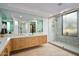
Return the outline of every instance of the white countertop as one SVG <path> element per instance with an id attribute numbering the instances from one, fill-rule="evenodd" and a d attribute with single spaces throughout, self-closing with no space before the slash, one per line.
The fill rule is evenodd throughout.
<path id="1" fill-rule="evenodd" d="M 42 33 L 40 34 L 32 34 L 34 35 L 30 34 L 22 34 L 18 35 L 10 34 L 6 34 L 4 38 L 0 38 L 1 43 L 0 44 L 0 55 L 1 53 L 4 49 L 6 45 L 7 45 L 10 40 L 10 39 L 14 38 L 25 37 L 30 37 L 37 36 L 46 35 Z"/>
<path id="2" fill-rule="evenodd" d="M 25 37 L 29 37 L 38 36 L 47 35 L 43 33 L 36 33 L 32 34 L 30 33 L 28 34 L 8 34 L 4 36 L 7 37 L 14 38 Z"/>
<path id="3" fill-rule="evenodd" d="M 10 39 L 9 37 L 7 38 L 6 36 L 5 38 L 1 38 L 0 41 L 1 42 L 0 45 L 0 55 L 1 53 L 4 49 L 5 47 L 8 43 Z"/>

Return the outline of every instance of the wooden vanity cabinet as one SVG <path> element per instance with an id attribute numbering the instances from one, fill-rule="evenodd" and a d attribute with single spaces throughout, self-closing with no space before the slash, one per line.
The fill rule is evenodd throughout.
<path id="1" fill-rule="evenodd" d="M 0 55 L 8 55 L 9 57 L 10 53 L 11 52 L 17 50 L 18 50 L 31 47 L 37 46 L 47 43 L 47 36 L 45 35 L 41 36 L 37 36 L 25 37 L 13 38 L 12 38 L 6 46 L 5 48 Z"/>
<path id="2" fill-rule="evenodd" d="M 15 38 L 11 39 L 11 47 L 12 45 L 11 51 L 22 49 L 31 47 L 41 45 L 45 43 L 47 43 L 47 36 L 32 36 L 30 37 L 25 37 Z"/>

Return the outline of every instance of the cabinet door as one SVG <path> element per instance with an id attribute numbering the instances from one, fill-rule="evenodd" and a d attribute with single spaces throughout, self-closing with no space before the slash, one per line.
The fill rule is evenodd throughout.
<path id="1" fill-rule="evenodd" d="M 42 43 L 47 43 L 47 36 L 42 36 Z"/>
<path id="2" fill-rule="evenodd" d="M 16 50 L 20 49 L 20 44 L 21 46 L 20 39 L 18 38 L 16 38 L 12 40 L 12 47 L 13 45 L 12 50 Z"/>
<path id="3" fill-rule="evenodd" d="M 36 46 L 40 44 L 37 42 L 39 42 L 37 37 L 32 37 L 31 44 L 31 46 Z"/>
<path id="4" fill-rule="evenodd" d="M 40 36 L 38 36 L 39 43 L 41 46 L 42 42 L 42 37 Z"/>
<path id="5" fill-rule="evenodd" d="M 31 41 L 32 43 L 32 37 L 28 37 L 27 41 L 28 39 L 28 47 L 32 47 Z"/>
<path id="6" fill-rule="evenodd" d="M 20 38 L 20 44 L 19 42 L 20 46 L 20 49 L 25 48 L 25 42 L 24 38 Z"/>
<path id="7" fill-rule="evenodd" d="M 46 43 L 47 43 L 47 36 L 38 36 L 39 42 L 40 45 Z"/>
<path id="8" fill-rule="evenodd" d="M 14 49 L 14 41 L 13 43 L 14 39 L 11 39 L 10 43 L 11 47 L 11 51 L 15 50 Z"/>
<path id="9" fill-rule="evenodd" d="M 28 38 L 24 37 L 26 38 L 20 38 L 20 47 L 21 49 L 29 47 L 28 46 Z"/>
<path id="10" fill-rule="evenodd" d="M 28 48 L 29 46 L 29 41 L 30 43 L 29 37 L 25 37 L 25 41 L 24 39 L 25 43 L 25 47 Z"/>

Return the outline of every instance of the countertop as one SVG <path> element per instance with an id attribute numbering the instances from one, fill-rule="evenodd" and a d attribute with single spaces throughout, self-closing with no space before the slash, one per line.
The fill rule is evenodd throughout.
<path id="1" fill-rule="evenodd" d="M 31 37 L 36 36 L 40 36 L 47 35 L 42 33 L 40 34 L 18 34 L 20 35 L 12 34 L 7 34 L 2 38 L 0 38 L 0 55 L 1 53 L 4 49 L 5 47 L 12 38 L 16 38 L 25 37 Z"/>
<path id="2" fill-rule="evenodd" d="M 5 38 L 1 38 L 0 41 L 0 55 L 1 53 L 4 49 L 8 43 L 10 39 L 10 37 L 6 38 L 8 37 L 3 37 Z"/>

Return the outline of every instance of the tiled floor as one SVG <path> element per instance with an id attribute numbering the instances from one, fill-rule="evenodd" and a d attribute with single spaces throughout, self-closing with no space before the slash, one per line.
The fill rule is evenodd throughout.
<path id="1" fill-rule="evenodd" d="M 79 44 L 75 44 L 71 45 L 73 44 L 68 44 L 64 42 L 55 41 L 51 41 L 50 43 L 56 45 L 60 47 L 64 47 L 64 49 L 69 50 L 75 53 L 77 54 L 75 55 L 79 55 Z"/>
<path id="2" fill-rule="evenodd" d="M 13 54 L 11 55 L 14 56 L 75 56 L 75 54 L 73 54 L 60 48 L 55 46 L 48 43 L 46 44 L 45 44 L 41 46 L 28 49 L 20 51 L 20 52 Z"/>

